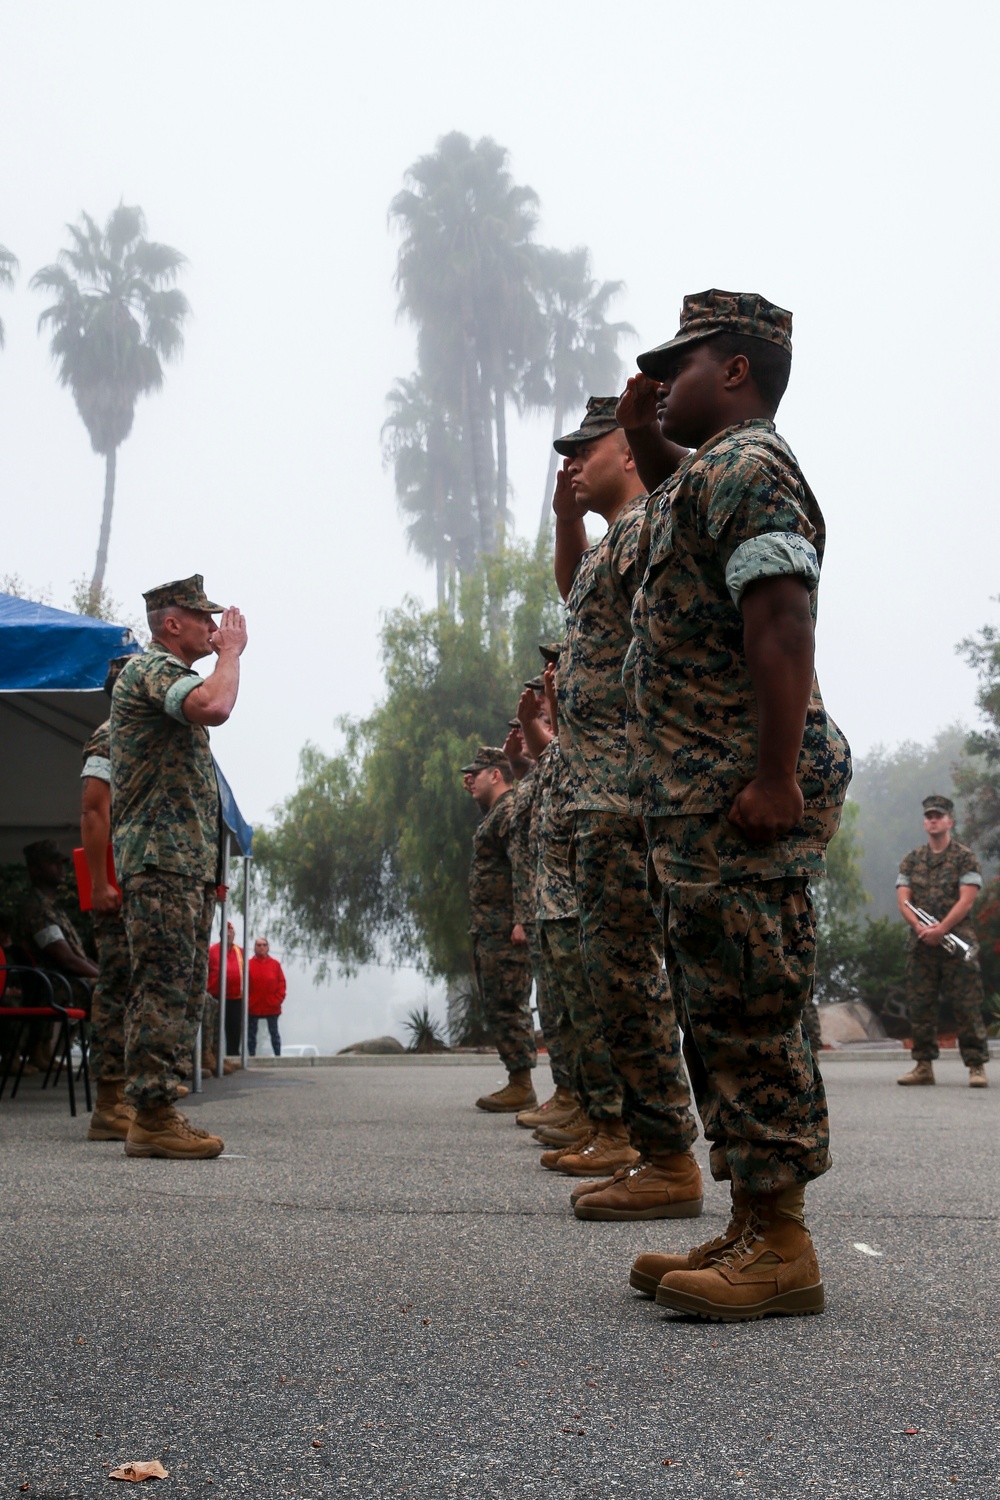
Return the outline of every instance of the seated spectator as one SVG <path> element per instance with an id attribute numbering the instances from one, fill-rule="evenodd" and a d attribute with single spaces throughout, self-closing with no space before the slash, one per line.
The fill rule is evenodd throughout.
<path id="1" fill-rule="evenodd" d="M 249 997 L 248 1048 L 250 1057 L 256 1055 L 258 1020 L 265 1019 L 268 1028 L 273 1052 L 276 1058 L 282 1054 L 278 1022 L 286 992 L 286 982 L 280 963 L 269 954 L 269 944 L 267 938 L 258 938 L 255 943 L 254 955 L 249 962 Z"/>
<path id="2" fill-rule="evenodd" d="M 34 962 L 46 969 L 65 975 L 89 1008 L 90 989 L 98 973 L 97 964 L 86 954 L 83 943 L 59 899 L 68 857 L 61 853 L 53 840 L 44 839 L 26 846 L 23 851 L 31 888 L 19 911 L 17 937 Z M 47 1068 L 51 1049 L 51 1027 L 37 1027 L 32 1039 L 31 1063 L 43 1069 Z"/>

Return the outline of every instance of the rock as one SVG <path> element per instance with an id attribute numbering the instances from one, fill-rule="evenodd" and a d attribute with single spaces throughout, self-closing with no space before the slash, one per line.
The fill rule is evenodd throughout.
<path id="1" fill-rule="evenodd" d="M 357 1054 L 373 1055 L 402 1053 L 406 1050 L 402 1043 L 392 1036 L 384 1036 L 376 1038 L 365 1040 L 340 1049 L 338 1055 Z"/>
<path id="2" fill-rule="evenodd" d="M 863 1001 L 822 1004 L 818 1008 L 823 1043 L 830 1045 L 841 1045 L 869 1041 L 884 1041 L 887 1034 L 880 1020 Z"/>

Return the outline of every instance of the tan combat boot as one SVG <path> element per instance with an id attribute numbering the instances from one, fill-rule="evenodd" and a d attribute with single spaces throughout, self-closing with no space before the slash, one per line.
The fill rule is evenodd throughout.
<path id="1" fill-rule="evenodd" d="M 579 1107 L 576 1097 L 569 1091 L 559 1087 L 552 1096 L 534 1109 L 523 1111 L 516 1116 L 516 1124 L 522 1128 L 534 1130 L 541 1126 L 558 1126 L 571 1117 Z"/>
<path id="2" fill-rule="evenodd" d="M 125 1142 L 125 1154 L 131 1157 L 154 1157 L 172 1159 L 205 1159 L 217 1157 L 225 1149 L 223 1140 L 191 1124 L 185 1116 L 168 1103 L 137 1111 Z"/>
<path id="3" fill-rule="evenodd" d="M 574 1205 L 574 1214 L 580 1219 L 606 1221 L 698 1217 L 703 1205 L 701 1173 L 693 1154 L 689 1151 L 664 1157 L 656 1163 L 636 1157 L 636 1164 L 626 1171 L 618 1174 L 608 1187 L 580 1198 Z"/>
<path id="4" fill-rule="evenodd" d="M 508 1082 L 502 1089 L 477 1099 L 475 1107 L 486 1112 L 517 1113 L 537 1106 L 537 1100 L 532 1083 L 530 1070 L 525 1070 L 509 1073 Z"/>
<path id="5" fill-rule="evenodd" d="M 596 1136 L 596 1131 L 593 1127 L 589 1127 L 585 1135 L 569 1145 L 556 1148 L 542 1153 L 539 1159 L 540 1165 L 549 1170 L 558 1170 L 559 1163 L 563 1156 L 575 1151 L 588 1144 Z"/>
<path id="6" fill-rule="evenodd" d="M 217 1059 L 215 1053 L 203 1050 L 201 1066 L 203 1074 L 208 1074 L 215 1075 L 217 1067 Z"/>
<path id="7" fill-rule="evenodd" d="M 631 1269 L 629 1280 L 631 1287 L 649 1297 L 654 1297 L 661 1280 L 672 1271 L 701 1269 L 717 1254 L 735 1244 L 745 1228 L 749 1209 L 749 1198 L 733 1189 L 730 1219 L 726 1229 L 709 1241 L 695 1247 L 686 1254 L 646 1253 L 637 1257 Z"/>
<path id="8" fill-rule="evenodd" d="M 570 1146 L 577 1143 L 591 1132 L 591 1123 L 584 1109 L 578 1106 L 562 1125 L 545 1125 L 537 1127 L 533 1133 L 534 1138 L 541 1144 L 558 1147 Z"/>
<path id="9" fill-rule="evenodd" d="M 746 1321 L 770 1315 L 804 1315 L 822 1312 L 826 1301 L 812 1239 L 801 1218 L 805 1188 L 799 1186 L 773 1194 L 751 1197 L 744 1229 L 735 1243 L 713 1255 L 707 1264 L 697 1269 L 671 1271 L 664 1276 L 656 1291 L 656 1304 L 687 1314 L 715 1321 Z"/>
<path id="10" fill-rule="evenodd" d="M 899 1077 L 897 1083 L 904 1086 L 917 1085 L 934 1085 L 936 1081 L 934 1075 L 932 1063 L 928 1061 L 919 1061 L 914 1066 L 911 1071 Z"/>
<path id="11" fill-rule="evenodd" d="M 626 1129 L 621 1120 L 594 1120 L 595 1133 L 591 1139 L 570 1149 L 562 1155 L 557 1165 L 557 1170 L 571 1176 L 592 1177 L 615 1172 L 620 1167 L 628 1167 L 639 1160 L 639 1153 L 631 1147 Z"/>
<path id="12" fill-rule="evenodd" d="M 91 1117 L 87 1139 L 94 1141 L 125 1140 L 131 1124 L 135 1118 L 135 1110 L 124 1099 L 124 1080 L 98 1080 L 95 1108 Z"/>
<path id="13" fill-rule="evenodd" d="M 988 1088 L 988 1082 L 984 1065 L 974 1065 L 969 1068 L 969 1088 Z"/>
<path id="14" fill-rule="evenodd" d="M 622 1167 L 609 1177 L 600 1180 L 580 1182 L 572 1188 L 570 1195 L 570 1202 L 572 1207 L 583 1197 L 609 1188 L 620 1177 L 633 1168 L 630 1167 Z"/>

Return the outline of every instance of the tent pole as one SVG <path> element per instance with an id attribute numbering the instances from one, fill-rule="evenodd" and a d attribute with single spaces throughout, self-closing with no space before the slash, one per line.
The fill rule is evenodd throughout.
<path id="1" fill-rule="evenodd" d="M 243 861 L 243 947 L 244 953 L 242 996 L 241 1062 L 244 1069 L 248 1068 L 248 1011 L 249 989 L 249 908 L 250 856 L 245 855 Z"/>
<path id="2" fill-rule="evenodd" d="M 230 867 L 230 834 L 228 829 L 223 827 L 222 836 L 221 887 L 225 893 L 219 903 L 220 921 L 219 1021 L 216 1058 L 217 1062 L 216 1076 L 220 1078 L 224 1076 L 225 1041 L 225 1020 L 228 970 L 227 928 L 228 916 L 228 890 Z"/>

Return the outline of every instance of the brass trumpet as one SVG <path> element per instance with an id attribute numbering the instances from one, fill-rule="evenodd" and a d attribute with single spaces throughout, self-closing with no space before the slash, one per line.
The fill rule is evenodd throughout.
<path id="1" fill-rule="evenodd" d="M 975 956 L 975 946 L 966 942 L 953 933 L 948 933 L 942 938 L 941 945 L 946 951 L 952 954 L 961 954 L 964 961 L 968 962 Z M 908 901 L 903 904 L 915 915 L 923 926 L 928 927 L 936 925 L 938 920 L 923 909 L 916 907 Z"/>

